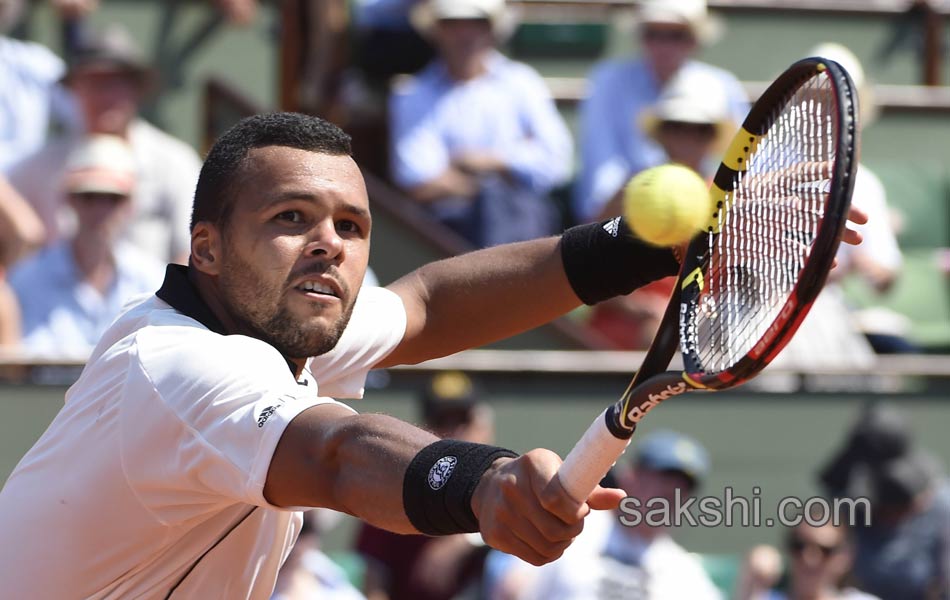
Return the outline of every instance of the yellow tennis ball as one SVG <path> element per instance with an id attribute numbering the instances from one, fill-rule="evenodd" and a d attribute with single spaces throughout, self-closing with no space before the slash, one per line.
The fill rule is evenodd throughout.
<path id="1" fill-rule="evenodd" d="M 644 170 L 631 179 L 624 190 L 623 209 L 627 224 L 640 239 L 657 246 L 676 246 L 688 241 L 702 229 L 712 214 L 710 197 L 707 185 L 700 175 L 691 169 L 682 165 L 670 164 Z"/>

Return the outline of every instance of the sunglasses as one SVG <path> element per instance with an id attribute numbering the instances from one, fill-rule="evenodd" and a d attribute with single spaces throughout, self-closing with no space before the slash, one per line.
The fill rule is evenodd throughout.
<path id="1" fill-rule="evenodd" d="M 691 31 L 687 29 L 660 29 L 647 27 L 642 30 L 641 37 L 645 42 L 659 42 L 678 43 L 683 44 L 688 43 L 692 43 L 695 39 Z"/>
<path id="2" fill-rule="evenodd" d="M 678 135 L 690 135 L 710 139 L 715 138 L 717 131 L 715 125 L 704 123 L 690 123 L 678 121 L 664 121 L 659 124 L 660 130 L 666 133 Z"/>
<path id="3" fill-rule="evenodd" d="M 76 193 L 70 193 L 70 197 L 83 204 L 109 203 L 117 205 L 129 199 L 129 196 L 120 194 L 97 192 L 80 192 Z"/>
<path id="4" fill-rule="evenodd" d="M 814 542 L 808 542 L 798 539 L 792 539 L 788 544 L 789 551 L 794 555 L 800 555 L 809 547 L 818 549 L 823 559 L 827 559 L 836 553 L 841 549 L 841 545 L 830 546 L 821 544 Z"/>

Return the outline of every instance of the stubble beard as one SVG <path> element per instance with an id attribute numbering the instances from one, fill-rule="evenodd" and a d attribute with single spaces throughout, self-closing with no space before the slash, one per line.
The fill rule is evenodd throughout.
<path id="1" fill-rule="evenodd" d="M 332 350 L 337 344 L 350 320 L 354 306 L 354 300 L 350 301 L 336 321 L 324 327 L 308 325 L 292 315 L 287 305 L 287 296 L 281 297 L 279 290 L 273 294 L 279 299 L 272 311 L 268 309 L 271 298 L 260 293 L 274 287 L 263 281 L 249 265 L 240 260 L 233 260 L 234 256 L 224 268 L 219 283 L 222 293 L 222 300 L 231 316 L 243 332 L 272 346 L 287 358 L 299 359 L 322 355 Z M 351 298 L 346 289 L 343 297 Z"/>

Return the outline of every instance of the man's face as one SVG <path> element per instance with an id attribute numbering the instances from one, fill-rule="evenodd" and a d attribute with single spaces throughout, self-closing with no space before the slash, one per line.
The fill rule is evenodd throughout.
<path id="1" fill-rule="evenodd" d="M 695 50 L 697 46 L 696 40 L 689 26 L 684 24 L 664 23 L 648 23 L 643 25 L 640 31 L 641 46 L 645 57 L 660 80 L 665 81 L 675 73 L 689 58 Z"/>
<path id="2" fill-rule="evenodd" d="M 444 60 L 451 66 L 464 63 L 480 57 L 494 46 L 494 36 L 490 22 L 486 19 L 450 19 L 438 21 L 434 30 L 435 34 L 435 42 Z"/>
<path id="3" fill-rule="evenodd" d="M 126 195 L 93 192 L 89 193 L 68 194 L 68 201 L 76 214 L 78 223 L 77 236 L 109 241 L 113 241 L 117 239 L 124 229 L 131 214 L 131 204 L 130 197 Z"/>
<path id="4" fill-rule="evenodd" d="M 135 75 L 119 68 L 106 65 L 90 65 L 77 68 L 70 78 L 70 86 L 78 102 L 87 130 L 91 133 L 100 133 L 118 135 L 124 135 L 127 128 L 136 115 L 141 97 L 141 83 Z"/>
<path id="5" fill-rule="evenodd" d="M 716 137 L 716 125 L 710 124 L 684 123 L 673 121 L 665 121 L 660 124 L 657 133 L 657 139 L 666 152 L 670 161 L 686 165 L 695 170 L 699 171 L 708 156 L 712 154 Z"/>
<path id="6" fill-rule="evenodd" d="M 221 302 L 241 331 L 270 343 L 286 356 L 299 359 L 322 354 L 334 348 L 350 317 L 368 262 L 371 221 L 366 190 L 357 164 L 348 156 L 332 156 L 288 147 L 276 146 L 252 149 L 232 186 L 234 210 L 220 234 L 220 265 L 215 282 Z"/>
<path id="7" fill-rule="evenodd" d="M 850 568 L 851 555 L 846 542 L 843 529 L 829 525 L 814 527 L 804 524 L 797 526 L 790 536 L 788 550 L 791 560 L 792 584 L 795 590 L 804 595 L 810 595 L 830 585 L 834 585 Z"/>

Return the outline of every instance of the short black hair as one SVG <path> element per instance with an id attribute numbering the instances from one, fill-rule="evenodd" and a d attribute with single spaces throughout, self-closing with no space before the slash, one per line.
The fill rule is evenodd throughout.
<path id="1" fill-rule="evenodd" d="M 238 173 L 250 150 L 270 146 L 282 146 L 337 156 L 352 154 L 351 138 L 337 126 L 321 118 L 297 113 L 282 112 L 256 115 L 243 119 L 222 135 L 211 148 L 202 166 L 196 188 L 191 221 L 191 230 L 200 221 L 212 222 L 221 227 L 225 226 L 233 209 L 233 203 L 229 199 Z"/>

